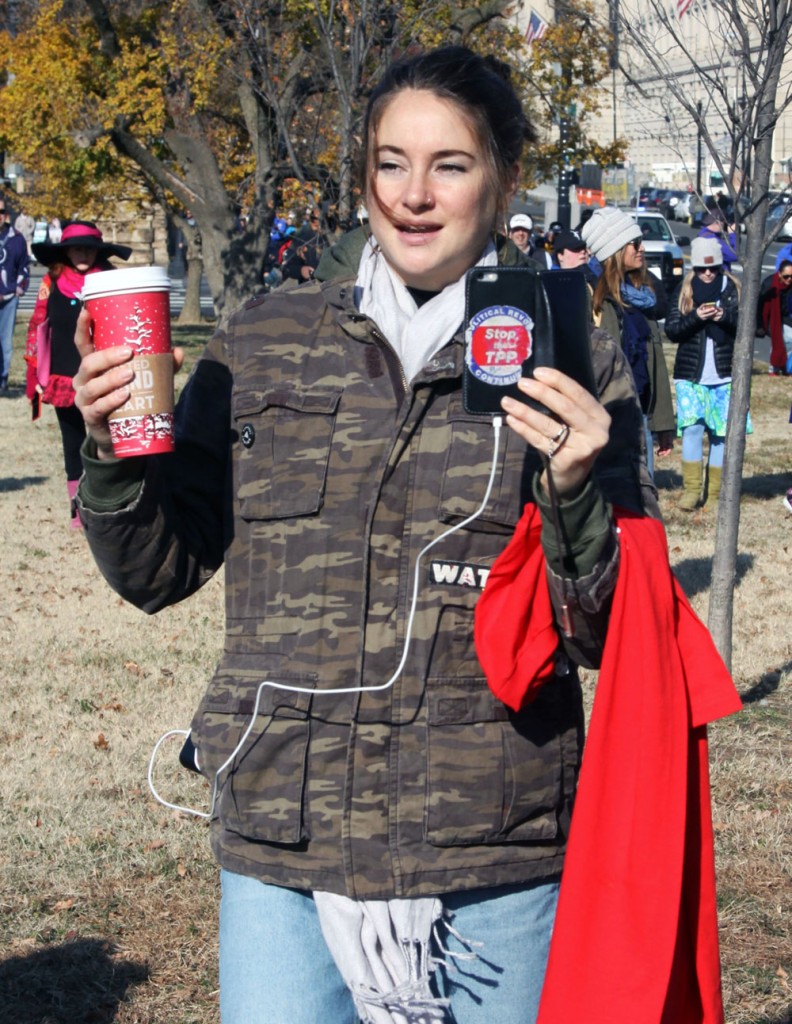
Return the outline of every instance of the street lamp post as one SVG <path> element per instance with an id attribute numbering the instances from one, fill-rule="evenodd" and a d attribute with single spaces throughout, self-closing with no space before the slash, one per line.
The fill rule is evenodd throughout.
<path id="1" fill-rule="evenodd" d="M 565 229 L 569 229 L 571 220 L 571 206 L 569 196 L 572 175 L 572 171 L 569 165 L 569 154 L 568 150 L 569 140 L 570 120 L 568 114 L 564 113 L 559 119 L 561 159 L 559 174 L 558 189 L 557 220 Z"/>

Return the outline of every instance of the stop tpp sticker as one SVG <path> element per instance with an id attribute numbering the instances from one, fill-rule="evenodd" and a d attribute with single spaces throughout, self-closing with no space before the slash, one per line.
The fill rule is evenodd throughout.
<path id="1" fill-rule="evenodd" d="M 483 310 L 473 316 L 466 332 L 466 361 L 471 374 L 485 383 L 497 386 L 509 386 L 514 384 L 522 377 L 522 364 L 532 354 L 533 340 L 532 336 L 533 322 L 524 311 L 512 307 L 494 306 Z"/>

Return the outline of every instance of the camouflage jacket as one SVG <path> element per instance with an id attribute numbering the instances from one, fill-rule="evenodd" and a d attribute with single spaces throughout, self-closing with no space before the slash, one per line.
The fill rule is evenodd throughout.
<path id="1" fill-rule="evenodd" d="M 81 499 L 87 537 L 101 569 L 117 591 L 149 613 L 190 594 L 224 562 L 226 575 L 226 638 L 224 654 L 191 725 L 202 771 L 212 779 L 256 717 L 241 749 L 222 773 L 211 841 L 222 866 L 272 883 L 370 898 L 418 895 L 523 882 L 560 872 L 580 759 L 583 723 L 579 683 L 566 658 L 595 662 L 619 559 L 602 493 L 632 508 L 656 510 L 638 448 L 640 417 L 629 373 L 616 346 L 600 331 L 594 338 L 594 360 L 602 397 L 615 417 L 612 442 L 597 465 L 597 477 L 563 515 L 574 558 L 587 570 L 576 582 L 577 638 L 559 658 L 558 674 L 526 710 L 514 714 L 492 697 L 476 658 L 472 635 L 473 611 L 490 566 L 509 540 L 539 464 L 515 435 L 505 429 L 493 491 L 481 518 L 441 542 L 420 564 L 411 644 L 403 669 L 390 687 L 405 646 L 417 554 L 428 542 L 475 511 L 484 495 L 494 450 L 490 421 L 464 413 L 461 397 L 462 345 L 459 337 L 434 356 L 411 387 L 405 385 L 398 360 L 378 329 L 352 304 L 354 278 L 340 264 L 338 277 L 252 300 L 217 333 L 194 370 L 179 402 L 175 454 L 97 464 L 87 447 Z M 301 688 L 302 693 L 260 685 L 264 680 Z M 323 692 L 362 687 L 365 692 Z"/>

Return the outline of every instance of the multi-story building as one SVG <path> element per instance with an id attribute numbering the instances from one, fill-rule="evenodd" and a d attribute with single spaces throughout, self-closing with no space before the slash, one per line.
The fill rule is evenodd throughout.
<path id="1" fill-rule="evenodd" d="M 647 0 L 593 0 L 604 29 L 613 19 L 615 3 L 621 16 L 629 19 L 631 31 L 619 31 L 619 69 L 602 82 L 603 98 L 601 114 L 592 129 L 603 137 L 623 136 L 629 141 L 628 166 L 633 182 L 682 187 L 700 184 L 703 192 L 720 185 L 717 164 L 699 138 L 698 128 L 663 80 L 670 74 L 689 99 L 700 104 L 712 141 L 728 163 L 732 147 L 736 145 L 738 182 L 743 169 L 750 172 L 750 144 L 735 140 L 735 126 L 727 108 L 734 105 L 739 113 L 751 104 L 750 64 L 762 59 L 758 50 L 759 8 L 751 57 L 729 30 L 729 21 L 722 5 L 711 0 L 665 0 L 661 9 Z M 781 113 L 774 133 L 771 187 L 780 188 L 792 184 L 792 108 Z M 550 24 L 556 17 L 556 6 L 567 7 L 563 0 L 525 0 L 518 16 L 518 26 L 526 32 L 533 17 Z M 777 98 L 779 109 L 792 90 L 792 46 L 789 46 Z M 655 53 L 665 67 L 661 76 L 652 65 L 649 54 Z"/>

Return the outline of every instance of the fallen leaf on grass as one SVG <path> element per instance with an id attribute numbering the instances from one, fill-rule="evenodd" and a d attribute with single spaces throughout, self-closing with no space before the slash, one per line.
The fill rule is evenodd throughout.
<path id="1" fill-rule="evenodd" d="M 52 912 L 58 912 L 71 909 L 75 905 L 76 901 L 73 897 L 56 902 L 52 907 Z"/>
<path id="2" fill-rule="evenodd" d="M 122 712 L 126 711 L 124 705 L 119 702 L 109 702 L 111 703 L 106 703 L 99 706 L 99 710 L 104 710 Z"/>
<path id="3" fill-rule="evenodd" d="M 161 839 L 157 839 L 151 841 L 144 846 L 143 850 L 146 852 L 157 850 L 165 846 L 165 840 Z"/>
<path id="4" fill-rule="evenodd" d="M 93 744 L 96 749 L 108 751 L 110 747 L 109 743 L 103 733 L 99 733 L 98 737 L 95 739 Z"/>

